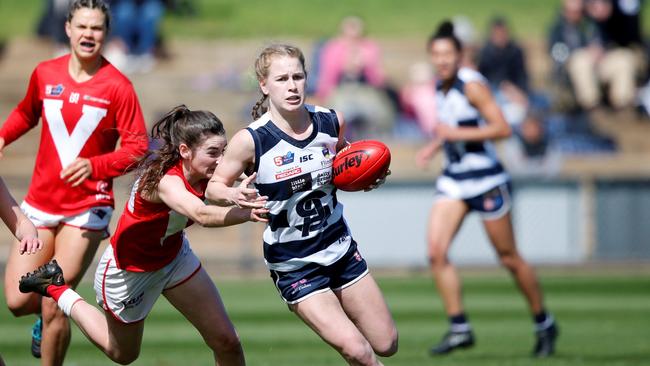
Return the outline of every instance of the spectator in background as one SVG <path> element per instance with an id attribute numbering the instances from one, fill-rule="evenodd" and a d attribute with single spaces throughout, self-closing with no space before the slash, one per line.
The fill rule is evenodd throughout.
<path id="1" fill-rule="evenodd" d="M 396 111 L 397 98 L 391 99 L 394 95 L 387 86 L 384 73 L 380 63 L 381 58 L 378 44 L 365 36 L 365 26 L 363 20 L 355 16 L 350 16 L 343 19 L 340 26 L 340 34 L 326 43 L 323 48 L 320 60 L 320 73 L 316 91 L 317 98 L 323 103 L 331 105 L 334 109 L 339 110 L 348 117 L 348 137 L 355 140 L 361 138 L 389 132 L 392 130 Z"/>
<path id="2" fill-rule="evenodd" d="M 433 135 L 437 119 L 436 106 L 436 89 L 435 80 L 432 69 L 428 63 L 424 62 L 418 62 L 410 66 L 409 73 L 409 79 L 405 85 L 400 89 L 400 105 L 401 115 L 396 126 L 395 135 L 402 137 L 412 137 L 427 138 Z"/>
<path id="3" fill-rule="evenodd" d="M 380 64 L 380 49 L 377 43 L 365 36 L 365 24 L 361 18 L 354 16 L 349 16 L 342 20 L 340 26 L 340 32 L 338 36 L 326 42 L 322 51 L 320 62 L 320 78 L 317 89 L 317 95 L 320 100 L 326 100 L 339 84 L 347 82 L 357 82 L 367 84 L 376 88 L 383 88 L 385 80 L 385 76 Z"/>
<path id="4" fill-rule="evenodd" d="M 584 0 L 564 0 L 559 14 L 550 29 L 548 41 L 549 53 L 553 61 L 553 71 L 552 71 L 554 103 L 560 110 L 569 111 L 575 108 L 579 100 L 583 101 L 580 105 L 587 108 L 591 107 L 592 102 L 586 103 L 584 95 L 590 93 L 581 89 L 585 83 L 575 82 L 576 76 L 571 73 L 575 68 L 568 65 L 581 65 L 595 62 L 599 47 L 595 44 L 596 30 L 595 25 L 589 19 L 584 16 Z M 570 90 L 567 94 L 567 86 Z"/>
<path id="5" fill-rule="evenodd" d="M 71 0 L 47 0 L 45 3 L 45 7 L 37 25 L 37 36 L 51 40 L 55 45 L 55 56 L 59 56 L 67 53 L 69 49 L 68 44 L 68 38 L 66 34 L 64 24 L 65 24 L 68 11 Z"/>
<path id="6" fill-rule="evenodd" d="M 140 72 L 145 73 L 151 71 L 156 64 L 155 49 L 157 44 L 159 23 L 165 11 L 165 3 L 161 0 L 110 0 L 112 14 L 114 18 L 114 37 L 107 58 L 122 71 L 129 73 Z"/>
<path id="7" fill-rule="evenodd" d="M 479 72 L 486 77 L 498 103 L 503 111 L 507 121 L 512 125 L 516 125 L 524 119 L 529 102 L 528 93 L 529 93 L 528 76 L 525 65 L 525 58 L 523 50 L 511 37 L 510 31 L 505 19 L 501 17 L 495 17 L 490 24 L 489 37 L 484 47 L 480 50 L 478 68 Z"/>
<path id="8" fill-rule="evenodd" d="M 542 113 L 529 111 L 521 124 L 514 129 L 514 133 L 512 137 L 508 139 L 504 145 L 504 162 L 507 166 L 509 171 L 516 176 L 542 176 L 549 177 L 558 174 L 561 168 L 562 162 L 561 155 L 552 142 L 549 137 L 545 120 Z"/>
<path id="9" fill-rule="evenodd" d="M 582 108 L 589 110 L 599 106 L 602 100 L 601 87 L 607 86 L 607 100 L 613 108 L 618 109 L 632 107 L 636 98 L 637 81 L 644 71 L 645 59 L 639 28 L 640 2 L 636 0 L 623 1 L 601 0 L 588 0 L 585 4 L 586 12 L 595 25 L 596 35 L 592 47 L 574 52 L 576 56 L 569 59 L 567 69 L 576 94 L 577 101 Z"/>

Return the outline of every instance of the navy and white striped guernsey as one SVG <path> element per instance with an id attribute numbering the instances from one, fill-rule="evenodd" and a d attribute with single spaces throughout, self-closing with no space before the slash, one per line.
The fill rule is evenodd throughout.
<path id="1" fill-rule="evenodd" d="M 336 146 L 338 141 L 339 123 L 334 111 L 317 106 L 305 105 L 310 115 L 313 125 L 313 131 L 309 137 L 303 140 L 296 140 L 279 129 L 271 120 L 269 111 L 247 127 L 253 138 L 255 145 L 255 170 L 257 174 L 255 185 L 261 196 L 268 196 L 268 207 L 270 211 L 270 218 L 263 235 L 265 261 L 270 270 L 286 272 L 296 270 L 309 263 L 315 263 L 326 266 L 335 262 L 345 254 L 352 242 L 349 229 L 343 217 L 343 205 L 337 202 L 335 187 L 331 184 L 333 159 L 336 153 Z"/>
<path id="2" fill-rule="evenodd" d="M 437 181 L 436 189 L 453 198 L 462 199 L 474 197 L 484 193 L 497 186 L 506 182 L 510 179 L 498 159 L 492 141 L 469 141 L 445 142 L 444 147 L 446 158 L 444 171 Z M 486 83 L 485 78 L 479 72 L 466 68 L 461 68 L 451 88 L 445 93 L 440 82 L 437 87 L 436 100 L 438 108 L 438 117 L 439 121 L 453 127 L 480 127 L 486 123 L 477 109 L 473 107 L 467 98 L 464 91 L 465 84 L 469 82 L 477 82 Z"/>

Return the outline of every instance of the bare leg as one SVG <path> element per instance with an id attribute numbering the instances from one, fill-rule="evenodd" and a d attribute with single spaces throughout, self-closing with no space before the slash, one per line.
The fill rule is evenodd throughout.
<path id="1" fill-rule="evenodd" d="M 520 255 L 517 250 L 513 230 L 510 214 L 509 213 L 498 219 L 484 221 L 484 226 L 492 244 L 497 252 L 501 262 L 512 274 L 515 279 L 518 286 L 524 295 L 533 314 L 539 314 L 543 309 L 543 303 L 542 294 L 534 270 Z"/>
<path id="2" fill-rule="evenodd" d="M 398 347 L 398 333 L 391 315 L 380 289 L 371 275 L 368 274 L 354 284 L 339 291 L 334 292 L 339 299 L 346 313 L 365 337 L 371 345 L 375 353 L 381 356 L 386 357 L 394 355 L 397 351 Z"/>
<path id="3" fill-rule="evenodd" d="M 46 229 L 39 229 L 38 233 L 44 245 L 42 250 L 32 255 L 20 255 L 18 249 L 18 242 L 15 240 L 11 247 L 5 270 L 4 285 L 5 296 L 9 310 L 16 316 L 21 316 L 31 314 L 40 313 L 41 309 L 41 296 L 34 293 L 25 294 L 20 292 L 18 288 L 18 283 L 21 276 L 48 262 L 54 256 L 54 231 Z"/>
<path id="4" fill-rule="evenodd" d="M 73 288 L 75 288 L 83 276 L 91 262 L 103 237 L 103 233 L 85 230 L 69 226 L 60 226 L 55 236 L 54 255 L 63 271 L 67 284 Z M 44 298 L 42 304 L 43 327 L 41 348 L 42 356 L 42 365 L 62 365 L 70 340 L 70 326 L 67 318 L 52 299 Z"/>
<path id="5" fill-rule="evenodd" d="M 136 360 L 139 354 L 144 326 L 144 321 L 137 322 L 132 324 L 125 324 L 116 320 L 107 312 L 103 312 L 84 301 L 78 301 L 73 306 L 71 312 L 71 317 L 88 339 L 107 355 L 113 361 L 122 364 L 127 364 Z"/>
<path id="6" fill-rule="evenodd" d="M 382 365 L 377 359 L 373 350 L 372 346 L 347 315 L 341 306 L 339 300 L 333 292 L 329 291 L 317 294 L 308 298 L 297 304 L 291 305 L 292 310 L 311 328 L 325 341 L 338 351 L 350 365 L 361 366 L 373 366 Z"/>
<path id="7" fill-rule="evenodd" d="M 428 238 L 428 243 L 431 268 L 439 292 L 442 298 L 446 311 L 448 315 L 456 315 L 463 312 L 462 299 L 462 295 L 460 279 L 455 268 L 448 260 L 448 252 L 451 245 L 452 241 L 468 211 L 466 204 L 462 201 L 446 199 L 440 199 L 434 203 L 431 211 L 429 223 Z"/>
<path id="8" fill-rule="evenodd" d="M 165 296 L 198 330 L 206 343 L 213 351 L 216 365 L 245 365 L 245 359 L 239 338 L 232 323 L 229 318 L 216 287 L 202 267 L 197 273 L 184 283 L 163 292 Z"/>

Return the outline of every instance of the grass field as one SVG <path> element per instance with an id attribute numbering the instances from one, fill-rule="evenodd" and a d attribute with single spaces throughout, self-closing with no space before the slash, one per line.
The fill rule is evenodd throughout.
<path id="1" fill-rule="evenodd" d="M 420 275 L 409 278 L 380 278 L 379 282 L 393 312 L 400 334 L 400 350 L 396 356 L 383 360 L 386 365 L 467 365 L 496 366 L 541 364 L 558 366 L 599 365 L 647 365 L 650 359 L 650 279 L 647 275 L 601 275 L 542 273 L 549 307 L 559 320 L 561 328 L 557 356 L 544 361 L 533 361 L 528 356 L 533 341 L 532 328 L 523 300 L 506 274 L 492 272 L 487 275 L 465 274 L 465 294 L 468 311 L 478 338 L 475 349 L 432 360 L 426 353 L 428 347 L 442 335 L 446 326 L 440 302 L 429 279 Z M 256 279 L 217 281 L 230 314 L 241 336 L 249 365 L 304 365 L 315 366 L 344 364 L 341 358 L 310 331 L 281 303 L 270 281 Z M 211 355 L 194 329 L 162 298 L 146 322 L 142 354 L 134 365 L 210 365 Z M 0 312 L 0 352 L 9 366 L 38 365 L 29 354 L 29 332 L 33 317 L 13 319 L 4 307 Z M 74 328 L 73 339 L 65 365 L 106 365 L 111 363 Z M 83 297 L 94 298 L 91 288 L 87 285 L 82 288 Z"/>

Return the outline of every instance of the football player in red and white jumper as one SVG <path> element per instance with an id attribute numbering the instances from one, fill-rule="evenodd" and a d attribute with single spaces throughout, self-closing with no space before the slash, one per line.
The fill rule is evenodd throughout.
<path id="1" fill-rule="evenodd" d="M 113 178 L 123 174 L 143 155 L 147 147 L 146 129 L 138 99 L 130 81 L 101 56 L 101 52 L 110 24 L 110 12 L 102 0 L 76 0 L 71 4 L 65 28 L 70 40 L 70 54 L 40 63 L 32 73 L 25 97 L 10 114 L 0 130 L 0 155 L 3 149 L 42 121 L 40 142 L 30 186 L 21 208 L 34 223 L 44 244 L 43 250 L 31 256 L 20 256 L 17 250 L 12 249 L 7 263 L 4 288 L 8 306 L 14 315 L 18 316 L 41 312 L 43 341 L 40 345 L 40 332 L 34 335 L 32 353 L 39 358 L 42 349 L 43 364 L 61 365 L 70 339 L 70 328 L 68 320 L 52 301 L 33 294 L 20 294 L 17 285 L 20 275 L 56 257 L 64 270 L 69 285 L 75 287 L 91 262 L 102 239 L 108 236 L 107 230 L 113 209 Z M 121 148 L 115 149 L 119 139 Z"/>
<path id="2" fill-rule="evenodd" d="M 227 143 L 223 124 L 214 114 L 204 111 L 191 111 L 181 104 L 152 126 L 152 137 L 163 142 L 161 147 L 148 153 L 141 161 L 131 195 L 121 216 L 110 246 L 106 248 L 95 273 L 95 290 L 98 303 L 104 308 L 103 313 L 85 301 L 68 286 L 56 280 L 62 276 L 60 269 L 52 262 L 23 277 L 20 282 L 20 291 L 34 291 L 53 298 L 67 315 L 73 318 L 86 336 L 112 360 L 121 364 L 132 363 L 139 355 L 145 319 L 161 294 L 195 326 L 213 352 L 216 365 L 244 365 L 244 356 L 237 334 L 226 312 L 216 287 L 191 249 L 183 229 L 195 222 L 203 226 L 228 226 L 250 221 L 264 221 L 266 197 L 249 197 L 255 208 L 224 207 L 204 204 L 204 191 L 210 178 L 221 158 Z M 255 178 L 254 174 L 242 181 L 241 186 L 245 187 Z"/>

